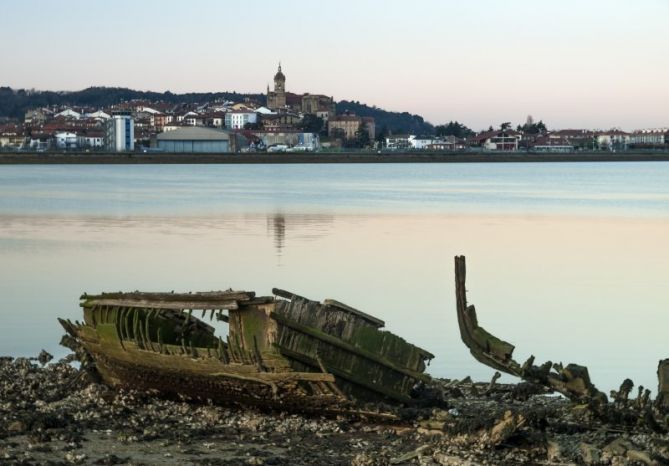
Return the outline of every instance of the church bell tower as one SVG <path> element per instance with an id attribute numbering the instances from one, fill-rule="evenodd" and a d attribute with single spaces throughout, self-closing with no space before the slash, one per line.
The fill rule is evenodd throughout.
<path id="1" fill-rule="evenodd" d="M 275 87 L 274 89 L 276 93 L 284 93 L 285 91 L 285 80 L 286 80 L 285 76 L 282 72 L 281 68 L 281 64 L 279 62 L 278 70 L 274 78 L 274 83 Z"/>

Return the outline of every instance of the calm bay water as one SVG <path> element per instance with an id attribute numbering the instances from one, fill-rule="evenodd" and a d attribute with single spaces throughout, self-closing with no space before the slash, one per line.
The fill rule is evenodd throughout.
<path id="1" fill-rule="evenodd" d="M 60 357 L 67 352 L 57 345 L 62 333 L 55 317 L 81 319 L 78 297 L 83 292 L 130 290 L 190 291 L 235 288 L 269 294 L 275 285 L 315 299 L 332 297 L 385 319 L 388 328 L 437 355 L 429 370 L 435 376 L 489 378 L 493 372 L 475 361 L 460 341 L 456 322 L 453 277 L 453 255 L 467 255 L 469 301 L 476 305 L 482 326 L 516 345 L 517 360 L 534 354 L 538 361 L 578 362 L 589 366 L 592 378 L 603 390 L 615 387 L 625 376 L 655 389 L 657 360 L 669 356 L 669 295 L 666 290 L 669 268 L 669 164 L 653 163 L 562 164 L 183 166 L 2 166 L 0 175 L 0 355 L 29 356 L 44 348 Z"/>

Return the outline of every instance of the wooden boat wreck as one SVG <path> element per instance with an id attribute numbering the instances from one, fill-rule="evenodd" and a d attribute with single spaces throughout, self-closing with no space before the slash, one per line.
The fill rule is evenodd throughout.
<path id="1" fill-rule="evenodd" d="M 476 309 L 467 302 L 466 279 L 466 264 L 464 256 L 455 256 L 455 276 L 456 306 L 458 322 L 461 338 L 475 359 L 492 368 L 520 378 L 527 382 L 561 394 L 576 403 L 586 403 L 597 408 L 598 413 L 602 416 L 612 417 L 611 405 L 606 395 L 597 389 L 591 381 L 587 367 L 576 364 L 553 363 L 548 361 L 541 365 L 534 365 L 535 357 L 531 356 L 522 364 L 513 359 L 514 346 L 490 333 L 479 325 Z M 643 421 L 656 430 L 658 423 L 654 420 L 659 414 L 669 413 L 669 358 L 658 363 L 658 384 L 657 397 L 654 403 L 650 403 L 650 390 L 646 389 L 642 394 L 640 389 L 636 402 L 637 416 L 643 417 Z M 611 391 L 610 395 L 617 406 L 629 407 L 628 396 L 634 384 L 627 378 L 618 390 Z M 618 412 L 613 417 L 619 420 L 624 416 Z M 665 420 L 669 427 L 669 415 Z"/>
<path id="2" fill-rule="evenodd" d="M 232 291 L 178 294 L 174 293 L 105 293 L 80 297 L 84 313 L 84 323 L 59 320 L 101 379 L 109 385 L 157 392 L 164 395 L 211 401 L 223 404 L 240 404 L 290 410 L 323 412 L 335 406 L 339 409 L 366 400 L 412 403 L 412 387 L 431 380 L 424 372 L 427 363 L 434 355 L 383 329 L 383 321 L 335 300 L 315 301 L 275 288 L 272 296 L 256 297 L 254 292 Z M 214 327 L 204 321 L 206 317 L 227 323 L 227 337 L 215 335 Z"/>

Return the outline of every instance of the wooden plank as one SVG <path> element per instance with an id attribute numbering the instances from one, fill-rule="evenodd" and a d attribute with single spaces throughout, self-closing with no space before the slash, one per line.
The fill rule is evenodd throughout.
<path id="1" fill-rule="evenodd" d="M 238 310 L 238 304 L 236 300 L 188 301 L 160 301 L 145 299 L 89 299 L 80 304 L 82 307 L 99 306 L 114 306 L 131 307 L 148 309 L 193 310 L 191 309 L 202 310 L 219 309 L 234 310 Z"/>
<path id="2" fill-rule="evenodd" d="M 293 293 L 288 291 L 277 288 L 273 288 L 271 292 L 275 295 L 291 301 L 294 299 L 301 299 L 307 302 L 313 301 L 311 300 L 302 296 Z"/>
<path id="3" fill-rule="evenodd" d="M 85 293 L 79 298 L 82 300 L 107 299 L 122 299 L 139 300 L 162 301 L 168 302 L 177 301 L 197 302 L 220 301 L 228 301 L 232 300 L 239 301 L 247 301 L 255 298 L 255 292 L 247 291 L 231 291 L 216 291 L 208 292 L 186 293 L 143 292 L 107 292 L 95 295 L 90 295 Z"/>
<path id="4" fill-rule="evenodd" d="M 377 328 L 380 328 L 386 326 L 384 321 L 373 316 L 365 313 L 361 311 L 350 306 L 340 302 L 333 299 L 325 299 L 322 304 L 326 306 L 331 306 L 344 311 L 355 316 L 359 317 L 368 322 Z"/>
<path id="5" fill-rule="evenodd" d="M 280 314 L 272 312 L 270 316 L 287 327 L 322 341 L 338 348 L 354 354 L 372 361 L 386 368 L 425 382 L 428 382 L 432 379 L 426 374 L 414 371 L 410 369 L 398 366 L 392 362 L 380 356 L 352 345 L 332 336 L 313 328 L 305 326 L 291 320 Z"/>
<path id="6" fill-rule="evenodd" d="M 359 378 L 352 374 L 331 366 L 327 368 L 330 373 L 349 382 L 363 387 L 374 392 L 402 402 L 410 402 L 411 398 L 403 394 L 393 391 L 382 385 L 377 385 L 365 379 Z M 320 368 L 318 361 L 300 353 L 295 352 L 284 346 L 277 344 L 277 346 L 282 354 L 289 358 L 291 358 L 316 368 Z"/>
<path id="7" fill-rule="evenodd" d="M 662 408 L 669 411 L 669 359 L 665 359 L 660 361 L 658 365 L 658 402 Z"/>
<path id="8" fill-rule="evenodd" d="M 319 382 L 334 383 L 335 379 L 334 375 L 330 373 L 308 372 L 256 372 L 253 377 L 259 380 L 275 382 L 298 382 L 302 381 L 309 382 Z M 219 376 L 224 377 L 231 373 L 224 370 L 224 371 L 213 373 L 212 376 Z"/>

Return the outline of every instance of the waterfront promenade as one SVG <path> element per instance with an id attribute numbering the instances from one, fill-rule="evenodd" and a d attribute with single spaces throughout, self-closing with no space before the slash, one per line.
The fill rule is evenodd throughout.
<path id="1" fill-rule="evenodd" d="M 669 161 L 669 152 L 630 152 L 529 153 L 523 152 L 489 152 L 485 153 L 441 152 L 394 152 L 390 153 L 352 152 L 329 153 L 325 152 L 309 153 L 222 153 L 218 154 L 186 153 L 88 153 L 83 152 L 53 153 L 36 153 L 14 152 L 0 153 L 0 164 L 167 164 L 296 164 L 319 163 L 503 163 L 526 162 L 612 162 Z"/>

